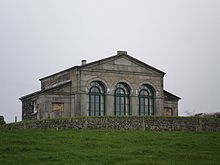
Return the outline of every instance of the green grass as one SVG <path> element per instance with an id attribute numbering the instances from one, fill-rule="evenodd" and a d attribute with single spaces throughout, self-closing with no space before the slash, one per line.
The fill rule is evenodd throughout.
<path id="1" fill-rule="evenodd" d="M 64 164 L 85 165 L 91 165 L 95 164 L 106 165 L 159 165 L 220 165 L 220 132 L 175 132 L 163 131 L 165 132 L 147 131 L 101 130 L 0 130 L 0 165 L 16 165 L 47 164 L 60 165 Z"/>

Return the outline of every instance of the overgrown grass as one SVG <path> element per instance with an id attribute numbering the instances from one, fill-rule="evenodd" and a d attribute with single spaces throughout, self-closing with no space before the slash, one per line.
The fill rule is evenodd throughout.
<path id="1" fill-rule="evenodd" d="M 85 165 L 125 165 L 178 165 L 220 165 L 220 132 L 171 132 L 167 131 L 163 132 L 149 131 L 145 131 L 103 130 L 0 130 L 0 165 L 8 165 L 12 164 L 21 165 L 25 164 L 29 165 L 34 164 L 51 164 L 60 165 L 64 164 Z"/>

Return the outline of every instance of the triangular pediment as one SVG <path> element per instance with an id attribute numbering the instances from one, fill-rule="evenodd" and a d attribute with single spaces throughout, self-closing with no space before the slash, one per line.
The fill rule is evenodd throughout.
<path id="1" fill-rule="evenodd" d="M 109 70 L 113 71 L 130 72 L 137 72 L 147 74 L 164 75 L 165 73 L 143 62 L 132 57 L 128 55 L 118 55 L 114 56 L 97 61 L 90 63 L 80 67 L 82 68 L 94 70 Z"/>
<path id="2" fill-rule="evenodd" d="M 106 58 L 93 62 L 89 63 L 79 66 L 75 66 L 62 71 L 56 73 L 45 77 L 40 79 L 41 81 L 50 77 L 63 73 L 67 73 L 72 70 L 79 69 L 101 70 L 112 71 L 129 72 L 133 72 L 147 74 L 164 76 L 165 74 L 165 73 L 143 62 L 137 59 L 132 57 L 129 55 L 116 55 L 114 56 L 113 56 Z"/>

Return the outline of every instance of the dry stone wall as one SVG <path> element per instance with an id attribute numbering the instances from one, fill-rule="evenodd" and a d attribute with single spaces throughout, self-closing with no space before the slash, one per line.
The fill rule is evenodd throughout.
<path id="1" fill-rule="evenodd" d="M 208 118 L 186 117 L 137 117 L 133 116 L 125 117 L 117 117 L 90 117 L 72 118 L 68 118 L 54 119 L 46 120 L 28 121 L 24 122 L 12 123 L 0 126 L 1 129 L 108 129 L 131 130 L 146 130 L 167 131 L 165 130 L 174 131 L 210 131 L 214 132 L 216 131 L 220 131 L 220 120 L 216 118 Z"/>

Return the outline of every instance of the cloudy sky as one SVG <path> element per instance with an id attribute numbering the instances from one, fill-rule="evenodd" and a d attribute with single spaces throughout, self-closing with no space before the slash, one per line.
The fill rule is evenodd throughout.
<path id="1" fill-rule="evenodd" d="M 33 92 L 40 89 L 40 82 L 38 79 L 51 74 L 76 65 L 79 65 L 81 60 L 85 58 L 89 62 L 104 58 L 116 54 L 117 50 L 127 50 L 128 54 L 167 73 L 165 76 L 165 89 L 177 95 L 182 98 L 179 105 L 179 115 L 186 115 L 189 113 L 208 112 L 215 112 L 220 111 L 220 69 L 219 65 L 220 61 L 220 0 L 18 0 L 0 0 L 0 83 L 0 100 L 1 106 L 0 111 L 0 115 L 4 115 L 6 121 L 10 122 L 14 121 L 14 117 L 18 115 L 18 120 L 21 120 L 21 102 L 17 99 L 22 96 Z"/>

